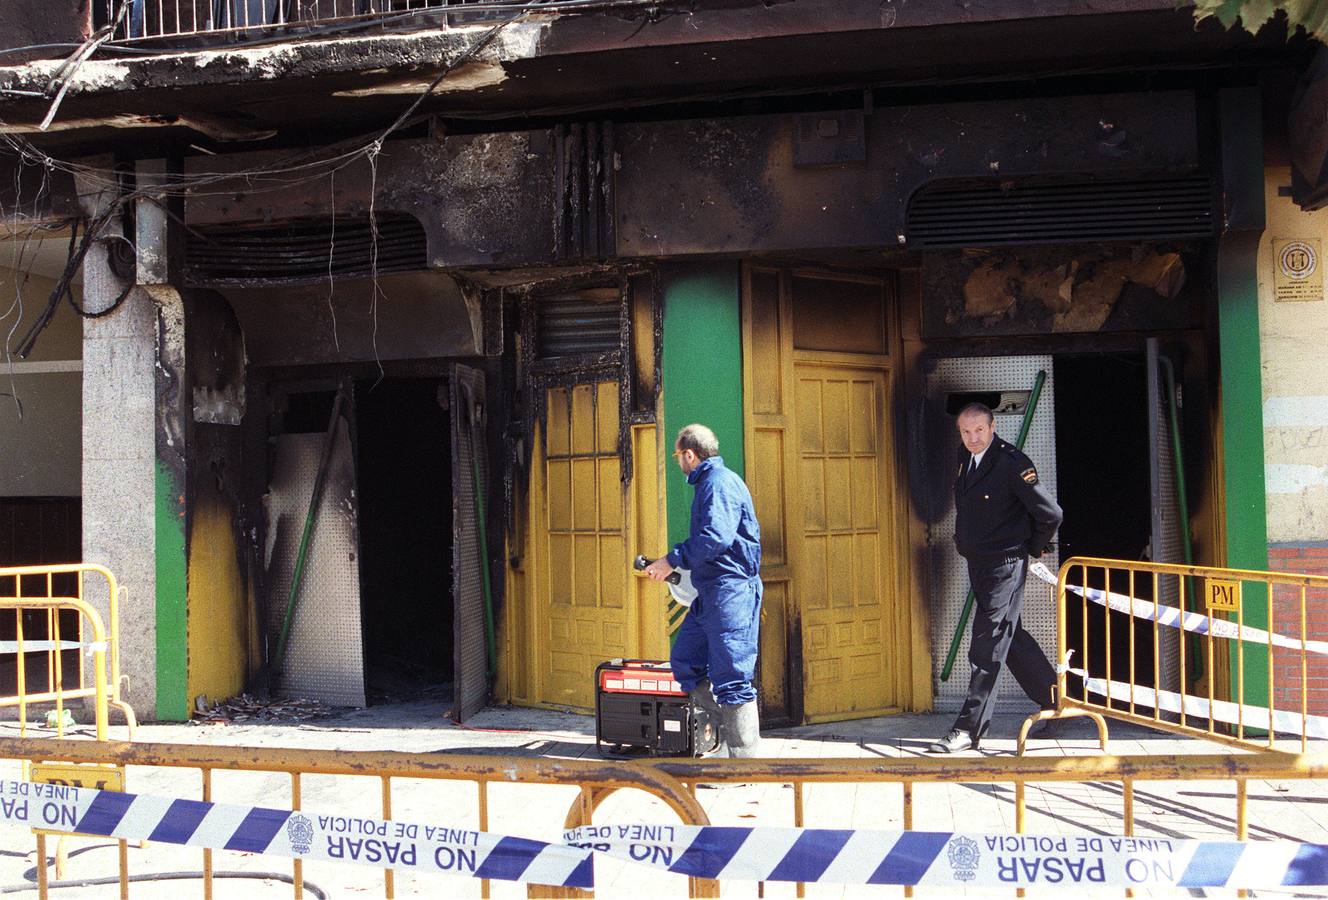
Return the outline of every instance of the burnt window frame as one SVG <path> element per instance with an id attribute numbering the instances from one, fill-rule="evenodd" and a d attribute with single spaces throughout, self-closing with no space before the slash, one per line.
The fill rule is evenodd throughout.
<path id="1" fill-rule="evenodd" d="M 522 432 L 531 439 L 538 422 L 542 434 L 546 423 L 546 393 L 549 388 L 615 380 L 619 386 L 619 457 L 622 483 L 628 484 L 634 476 L 630 437 L 632 426 L 657 422 L 656 405 L 661 379 L 661 344 L 662 306 L 657 273 L 650 267 L 636 267 L 548 281 L 526 287 L 519 296 L 518 307 L 520 341 L 513 387 L 517 393 L 516 407 L 524 410 Z M 619 338 L 618 347 L 610 351 L 544 358 L 538 358 L 538 325 L 537 306 L 540 298 L 584 289 L 614 287 L 618 290 Z M 645 373 L 637 371 L 633 312 L 636 303 L 649 304 L 648 314 L 652 329 L 648 360 L 643 360 Z"/>
<path id="2" fill-rule="evenodd" d="M 631 343 L 630 294 L 624 277 L 619 277 L 611 283 L 594 282 L 585 284 L 561 285 L 556 288 L 536 291 L 527 296 L 530 314 L 527 346 L 531 354 L 531 373 L 553 373 L 586 369 L 606 369 L 621 365 Z M 589 290 L 613 290 L 617 296 L 617 316 L 618 332 L 616 348 L 611 350 L 590 351 L 559 356 L 541 356 L 541 304 L 555 297 L 570 295 Z M 607 308 L 613 301 L 607 300 L 602 303 Z"/>

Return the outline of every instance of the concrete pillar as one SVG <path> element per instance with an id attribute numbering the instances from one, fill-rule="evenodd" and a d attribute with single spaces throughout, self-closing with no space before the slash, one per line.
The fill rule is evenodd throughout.
<path id="1" fill-rule="evenodd" d="M 107 246 L 118 237 L 118 217 L 113 217 L 104 237 L 87 252 L 84 264 L 84 306 L 89 312 L 106 314 L 84 320 L 83 419 L 83 559 L 109 567 L 126 591 L 118 616 L 123 696 L 143 720 L 188 718 L 185 690 L 186 647 L 185 484 L 184 474 L 187 390 L 181 385 L 184 369 L 183 306 L 180 294 L 168 281 L 167 218 L 157 201 L 138 201 L 135 285 L 124 294 L 129 284 L 111 265 Z M 164 177 L 164 163 L 140 163 L 140 188 Z M 114 200 L 110 195 L 87 191 L 89 216 Z M 106 614 L 109 600 L 90 578 L 87 595 Z"/>
<path id="2" fill-rule="evenodd" d="M 84 560 L 107 565 L 128 590 L 120 611 L 121 674 L 128 684 L 125 698 L 143 720 L 156 718 L 155 421 L 156 305 L 148 291 L 135 287 L 112 314 L 84 321 L 82 520 Z M 110 268 L 104 243 L 91 247 L 84 262 L 84 303 L 91 312 L 108 308 L 126 287 Z M 88 593 L 106 615 L 107 599 L 91 579 Z"/>

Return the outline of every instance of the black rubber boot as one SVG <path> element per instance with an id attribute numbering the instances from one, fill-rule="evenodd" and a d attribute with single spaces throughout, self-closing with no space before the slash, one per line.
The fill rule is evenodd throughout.
<path id="1" fill-rule="evenodd" d="M 720 707 L 713 695 L 709 679 L 698 682 L 700 683 L 688 694 L 695 706 L 704 711 L 708 715 L 710 726 L 703 732 L 698 732 L 697 737 L 701 738 L 703 733 L 713 735 L 713 746 L 707 749 L 703 746 L 699 748 L 701 756 L 728 757 Z"/>

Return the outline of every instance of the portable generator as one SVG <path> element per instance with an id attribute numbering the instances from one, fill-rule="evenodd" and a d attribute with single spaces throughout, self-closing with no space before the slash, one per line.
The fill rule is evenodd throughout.
<path id="1" fill-rule="evenodd" d="M 668 662 L 615 658 L 596 667 L 596 746 L 601 757 L 626 758 L 642 756 L 702 756 L 716 749 L 719 736 L 718 722 L 705 710 L 694 703 L 674 679 Z"/>

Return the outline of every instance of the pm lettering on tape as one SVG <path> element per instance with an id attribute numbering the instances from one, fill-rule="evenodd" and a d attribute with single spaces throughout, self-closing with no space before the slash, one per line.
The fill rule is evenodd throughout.
<path id="1" fill-rule="evenodd" d="M 1121 837 L 1004 835 L 966 833 L 692 826 L 603 826 L 572 828 L 563 835 L 568 844 L 679 874 L 723 880 L 792 881 L 850 884 L 1004 887 L 1063 885 L 1221 887 L 1242 888 L 1328 884 L 1328 846 L 1282 841 L 1243 843 Z"/>
<path id="2" fill-rule="evenodd" d="M 536 840 L 434 825 L 187 800 L 31 782 L 0 780 L 0 821 L 51 830 L 303 859 L 316 859 L 547 885 L 593 888 L 593 866 L 590 851 Z"/>

